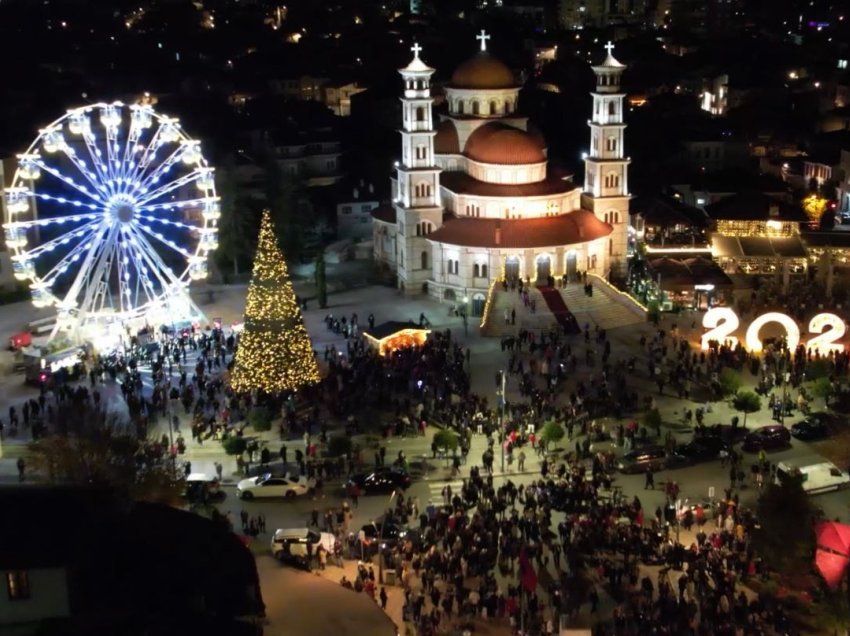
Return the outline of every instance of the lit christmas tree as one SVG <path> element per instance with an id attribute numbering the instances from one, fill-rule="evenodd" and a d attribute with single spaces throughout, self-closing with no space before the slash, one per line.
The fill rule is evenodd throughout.
<path id="1" fill-rule="evenodd" d="M 314 353 L 288 273 L 281 249 L 278 245 L 269 211 L 264 211 L 262 219 L 252 276 L 248 288 L 244 318 L 244 330 L 239 339 L 231 381 L 232 388 L 238 392 L 259 390 L 270 394 L 293 390 L 305 385 L 318 382 L 320 378 Z"/>

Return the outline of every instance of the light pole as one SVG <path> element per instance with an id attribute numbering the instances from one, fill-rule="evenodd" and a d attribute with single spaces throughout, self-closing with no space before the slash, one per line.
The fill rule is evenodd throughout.
<path id="1" fill-rule="evenodd" d="M 504 423 L 505 399 L 505 392 L 506 378 L 504 370 L 500 370 L 500 385 L 497 389 L 497 395 L 499 399 L 499 441 L 501 449 L 501 468 L 503 476 L 505 471 L 505 446 Z"/>
<path id="2" fill-rule="evenodd" d="M 385 514 L 381 524 L 378 545 L 379 555 L 378 553 L 379 561 L 379 574 L 378 579 L 381 584 L 384 585 L 383 572 L 383 567 L 384 559 L 383 550 L 384 548 L 383 543 L 384 531 L 386 524 L 386 514 Z M 389 499 L 390 509 L 397 492 L 394 490 Z"/>

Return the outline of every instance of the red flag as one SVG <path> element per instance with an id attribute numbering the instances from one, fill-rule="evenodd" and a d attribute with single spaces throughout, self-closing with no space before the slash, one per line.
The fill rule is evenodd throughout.
<path id="1" fill-rule="evenodd" d="M 527 551 L 524 546 L 521 550 L 519 557 L 519 562 L 520 580 L 522 585 L 528 593 L 532 593 L 536 590 L 538 581 L 536 573 L 529 559 Z"/>

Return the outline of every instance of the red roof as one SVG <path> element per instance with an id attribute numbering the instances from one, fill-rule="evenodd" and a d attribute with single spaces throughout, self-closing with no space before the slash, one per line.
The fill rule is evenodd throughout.
<path id="1" fill-rule="evenodd" d="M 518 165 L 542 163 L 546 161 L 541 142 L 539 138 L 530 133 L 499 122 L 490 122 L 479 127 L 468 137 L 463 151 L 469 158 L 482 163 L 505 165 Z"/>
<path id="2" fill-rule="evenodd" d="M 380 221 L 385 223 L 396 224 L 396 212 L 394 207 L 385 203 L 383 203 L 372 210 L 371 215 L 374 220 Z"/>
<path id="3" fill-rule="evenodd" d="M 498 89 L 518 86 L 513 73 L 506 65 L 490 55 L 486 52 L 480 52 L 456 68 L 452 75 L 449 85 L 451 87 L 465 89 Z"/>
<path id="4" fill-rule="evenodd" d="M 434 138 L 434 152 L 437 154 L 460 154 L 459 139 L 456 127 L 452 120 L 447 119 L 440 123 L 436 129 L 436 134 Z"/>
<path id="5" fill-rule="evenodd" d="M 440 185 L 455 194 L 468 194 L 491 197 L 514 197 L 547 196 L 566 193 L 572 191 L 577 187 L 574 183 L 549 175 L 545 180 L 526 184 L 504 184 L 483 182 L 476 179 L 464 172 L 454 171 L 440 173 Z"/>
<path id="6" fill-rule="evenodd" d="M 591 212 L 579 209 L 562 215 L 527 219 L 495 219 L 468 217 L 453 217 L 426 237 L 431 241 L 460 246 L 495 248 L 535 248 L 575 244 L 589 241 L 609 235 L 614 230 L 610 225 L 601 221 Z"/>

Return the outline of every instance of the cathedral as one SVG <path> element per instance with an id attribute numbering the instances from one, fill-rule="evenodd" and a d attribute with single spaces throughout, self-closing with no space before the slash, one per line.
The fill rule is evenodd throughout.
<path id="1" fill-rule="evenodd" d="M 550 170 L 545 139 L 517 110 L 520 86 L 509 68 L 487 52 L 487 33 L 479 34 L 480 50 L 456 69 L 444 90 L 448 109 L 435 120 L 430 80 L 435 71 L 420 58 L 421 46 L 413 45 L 413 60 L 399 71 L 403 80 L 401 141 L 402 151 L 391 184 L 392 206 L 382 206 L 373 211 L 374 257 L 396 272 L 399 289 L 411 294 L 427 293 L 442 300 L 468 302 L 472 315 L 480 315 L 491 285 L 496 281 L 522 279 L 545 284 L 550 276 L 572 278 L 585 271 L 605 277 L 625 274 L 629 236 L 628 158 L 624 156 L 623 94 L 619 85 L 625 66 L 613 57 L 609 43 L 605 62 L 593 68 L 597 78 L 592 107 L 589 151 L 585 158 L 584 188 Z"/>

